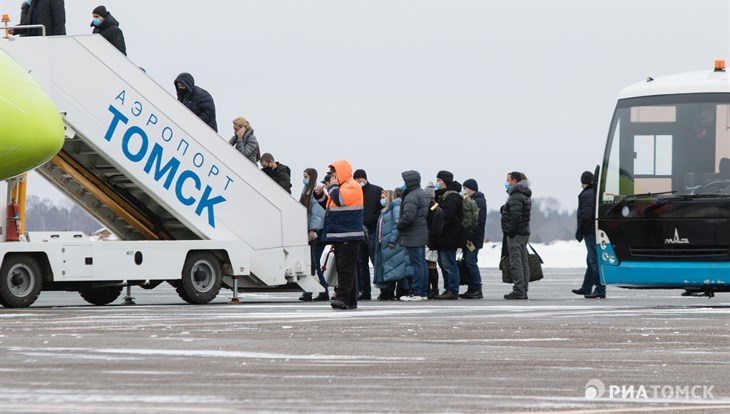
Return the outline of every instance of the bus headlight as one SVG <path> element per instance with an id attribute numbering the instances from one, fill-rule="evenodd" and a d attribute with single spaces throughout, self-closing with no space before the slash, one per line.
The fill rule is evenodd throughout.
<path id="1" fill-rule="evenodd" d="M 598 235 L 599 235 L 597 243 L 600 247 L 599 255 L 599 265 L 608 266 L 617 266 L 620 264 L 618 259 L 608 237 L 605 232 L 599 230 Z"/>

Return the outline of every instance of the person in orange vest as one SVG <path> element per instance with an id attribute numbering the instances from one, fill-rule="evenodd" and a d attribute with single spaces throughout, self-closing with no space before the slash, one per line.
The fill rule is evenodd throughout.
<path id="1" fill-rule="evenodd" d="M 333 245 L 335 253 L 335 261 L 338 277 L 338 283 L 331 303 L 332 309 L 357 309 L 357 301 L 358 287 L 356 274 L 358 257 L 358 248 L 366 238 L 363 225 L 363 194 L 361 186 L 352 178 L 352 166 L 347 160 L 341 160 L 332 163 L 327 174 L 331 177 L 330 185 L 326 188 L 319 186 L 315 191 L 319 203 L 326 209 L 324 226 L 322 230 L 324 241 Z"/>

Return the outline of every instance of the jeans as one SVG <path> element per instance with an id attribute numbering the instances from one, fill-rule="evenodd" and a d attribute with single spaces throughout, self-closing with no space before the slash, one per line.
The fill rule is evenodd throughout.
<path id="1" fill-rule="evenodd" d="M 445 290 L 454 294 L 458 294 L 460 280 L 460 276 L 456 260 L 456 249 L 452 249 L 448 250 L 438 250 L 438 263 L 442 270 Z"/>
<path id="2" fill-rule="evenodd" d="M 481 290 L 482 286 L 482 280 L 480 272 L 478 265 L 478 253 L 480 249 L 476 247 L 472 252 L 465 248 L 463 251 L 463 259 L 467 269 L 469 270 L 470 277 L 470 281 L 468 286 L 468 290 L 473 291 Z"/>
<path id="3" fill-rule="evenodd" d="M 520 296 L 527 296 L 529 286 L 530 272 L 528 261 L 528 254 L 526 246 L 530 236 L 522 235 L 518 235 L 513 237 L 507 237 L 510 263 L 510 273 L 513 283 L 513 292 Z"/>
<path id="4" fill-rule="evenodd" d="M 606 286 L 601 284 L 598 268 L 598 258 L 595 237 L 595 233 L 591 233 L 587 234 L 584 234 L 584 240 L 587 252 L 586 261 L 587 266 L 582 287 L 581 290 L 585 292 L 592 292 L 593 285 L 595 287 L 595 294 L 601 295 L 605 295 L 606 290 Z"/>
<path id="5" fill-rule="evenodd" d="M 363 241 L 361 244 L 358 255 L 358 269 L 359 291 L 365 294 L 371 294 L 371 286 L 370 263 L 374 264 L 374 260 L 376 244 L 376 231 L 368 231 L 369 239 L 368 246 Z"/>
<path id="6" fill-rule="evenodd" d="M 338 285 L 336 288 L 336 298 L 351 306 L 357 304 L 357 268 L 358 248 L 363 243 L 356 241 L 342 242 L 334 243 L 336 268 L 338 273 Z"/>
<path id="7" fill-rule="evenodd" d="M 410 260 L 410 263 L 414 272 L 412 279 L 412 294 L 415 296 L 427 296 L 428 278 L 428 270 L 425 258 L 425 246 L 421 246 L 419 247 L 403 247 Z"/>

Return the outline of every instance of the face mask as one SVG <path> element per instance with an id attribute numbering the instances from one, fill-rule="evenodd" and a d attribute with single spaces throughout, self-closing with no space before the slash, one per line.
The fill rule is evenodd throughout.
<path id="1" fill-rule="evenodd" d="M 506 191 L 509 191 L 510 187 L 510 186 L 509 182 L 505 182 L 504 186 L 505 186 Z"/>
<path id="2" fill-rule="evenodd" d="M 92 24 L 97 27 L 100 26 L 101 22 L 102 21 L 98 18 L 94 18 L 92 21 Z"/>
<path id="3" fill-rule="evenodd" d="M 364 187 L 366 183 L 365 182 L 361 182 L 359 183 L 361 187 Z"/>
<path id="4" fill-rule="evenodd" d="M 380 202 L 381 206 L 385 207 L 386 205 L 386 201 L 385 199 L 381 199 Z"/>
<path id="5" fill-rule="evenodd" d="M 438 181 L 435 185 L 435 189 L 437 190 L 441 189 L 441 185 Z"/>
<path id="6" fill-rule="evenodd" d="M 461 193 L 462 196 L 466 196 L 468 195 L 466 191 L 467 190 L 462 190 Z"/>
<path id="7" fill-rule="evenodd" d="M 407 187 L 405 184 L 400 187 L 400 188 L 405 191 L 407 188 Z"/>
<path id="8" fill-rule="evenodd" d="M 307 179 L 303 179 L 303 183 L 305 186 L 309 184 L 310 181 Z"/>

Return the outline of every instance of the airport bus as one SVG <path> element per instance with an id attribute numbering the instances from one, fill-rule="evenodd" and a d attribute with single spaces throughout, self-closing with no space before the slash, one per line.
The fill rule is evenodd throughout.
<path id="1" fill-rule="evenodd" d="M 730 80 L 723 60 L 718 60 L 712 69 L 646 80 L 621 90 L 611 124 L 602 165 L 597 176 L 596 232 L 600 275 L 604 283 L 629 288 L 679 288 L 712 296 L 715 292 L 730 291 Z"/>

